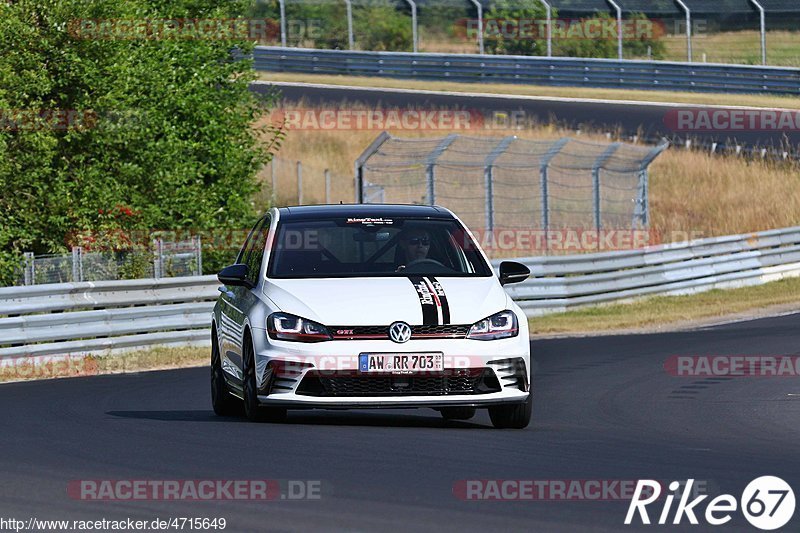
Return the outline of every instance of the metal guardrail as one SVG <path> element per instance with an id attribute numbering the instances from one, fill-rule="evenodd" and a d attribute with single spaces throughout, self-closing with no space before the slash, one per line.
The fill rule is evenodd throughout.
<path id="1" fill-rule="evenodd" d="M 794 68 L 650 61 L 457 54 L 412 53 L 328 50 L 258 46 L 253 53 L 256 70 L 341 75 L 374 76 L 474 82 L 494 82 L 542 85 L 714 92 L 780 94 L 800 94 L 800 69 Z"/>
<path id="2" fill-rule="evenodd" d="M 72 283 L 0 288 L 0 359 L 70 354 L 75 355 L 102 351 L 159 345 L 210 342 L 210 315 L 219 285 L 216 275 L 182 278 Z M 508 292 L 530 316 L 562 311 L 579 306 L 621 301 L 658 294 L 686 294 L 718 288 L 728 288 L 759 284 L 787 277 L 800 276 L 800 226 L 785 229 L 699 240 L 635 250 L 564 256 L 517 258 L 531 269 L 533 276 L 525 282 L 507 287 Z"/>
<path id="3" fill-rule="evenodd" d="M 0 359 L 33 356 L 70 354 L 75 355 L 114 349 L 210 341 L 210 318 L 219 283 L 215 275 L 176 278 L 51 284 L 35 286 L 0 288 Z"/>
<path id="4" fill-rule="evenodd" d="M 652 295 L 674 295 L 687 294 L 719 288 L 731 288 L 759 284 L 787 277 L 800 276 L 800 226 L 750 234 L 727 236 L 651 247 L 639 250 L 609 252 L 567 256 L 537 257 L 516 259 L 531 268 L 532 277 L 520 284 L 507 286 L 507 291 L 530 316 L 562 311 L 579 306 L 621 301 Z M 500 260 L 492 262 L 498 267 Z"/>

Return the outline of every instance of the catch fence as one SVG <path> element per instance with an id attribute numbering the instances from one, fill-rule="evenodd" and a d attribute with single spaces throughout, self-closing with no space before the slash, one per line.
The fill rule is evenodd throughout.
<path id="1" fill-rule="evenodd" d="M 649 223 L 648 194 L 648 166 L 668 146 L 647 147 L 621 143 L 597 143 L 565 138 L 555 141 L 533 141 L 513 136 L 498 138 L 449 135 L 445 137 L 405 139 L 392 136 L 384 132 L 373 142 L 356 162 L 356 201 L 366 203 L 436 204 L 452 209 L 470 228 L 487 232 L 519 228 L 548 230 L 587 228 L 598 230 L 614 228 L 637 229 L 647 228 Z"/>

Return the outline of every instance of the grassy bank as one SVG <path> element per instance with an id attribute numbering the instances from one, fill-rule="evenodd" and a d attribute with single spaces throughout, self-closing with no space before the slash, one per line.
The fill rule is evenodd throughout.
<path id="1" fill-rule="evenodd" d="M 34 360 L 22 359 L 3 360 L 0 366 L 0 382 L 87 376 L 202 366 L 209 363 L 209 349 L 204 347 L 158 347 L 158 348 L 103 355 L 57 357 L 42 357 Z"/>
<path id="2" fill-rule="evenodd" d="M 682 296 L 659 296 L 631 303 L 589 307 L 530 319 L 529 323 L 532 335 L 559 335 L 584 334 L 645 329 L 673 329 L 679 327 L 693 327 L 712 322 L 758 316 L 762 314 L 800 309 L 800 278 L 790 278 L 757 286 L 723 290 L 714 290 L 698 294 Z"/>

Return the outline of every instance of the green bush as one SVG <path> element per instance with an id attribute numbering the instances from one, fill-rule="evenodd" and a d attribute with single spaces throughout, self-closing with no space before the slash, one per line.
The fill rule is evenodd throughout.
<path id="1" fill-rule="evenodd" d="M 555 55 L 570 57 L 599 58 L 618 58 L 618 40 L 615 33 L 614 36 L 595 39 L 578 38 L 554 39 L 553 46 Z M 663 59 L 666 50 L 664 42 L 660 38 L 660 29 L 658 25 L 652 25 L 653 29 L 652 36 L 642 35 L 638 37 L 634 31 L 630 36 L 623 33 L 623 57 L 629 58 L 634 57 L 646 57 L 650 46 L 651 58 L 656 59 Z M 598 20 L 616 25 L 616 18 L 605 12 L 601 12 L 593 16 L 590 20 Z M 635 24 L 629 21 L 650 21 L 646 15 L 639 13 L 634 13 L 625 19 L 627 25 Z M 580 19 L 584 22 L 590 19 Z"/>
<path id="2" fill-rule="evenodd" d="M 538 26 L 535 25 L 531 28 L 516 28 L 512 25 L 519 21 L 539 21 L 546 20 L 546 10 L 540 2 L 529 2 L 522 8 L 517 0 L 498 0 L 492 4 L 491 8 L 485 14 L 484 45 L 486 53 L 508 55 L 546 55 L 547 51 L 546 35 L 539 35 Z M 511 22 L 511 26 L 506 26 L 505 21 Z M 556 9 L 551 16 L 556 17 Z"/>
<path id="3" fill-rule="evenodd" d="M 117 228 L 139 230 L 185 228 L 200 230 L 249 227 L 256 215 L 252 199 L 259 186 L 255 176 L 282 138 L 280 130 L 256 130 L 252 126 L 275 99 L 260 100 L 247 87 L 255 75 L 250 61 L 231 59 L 234 47 L 247 54 L 253 47 L 247 40 L 200 39 L 189 36 L 165 39 L 115 39 L 111 34 L 85 30 L 81 24 L 90 20 L 226 19 L 246 11 L 241 3 L 228 0 L 181 0 L 169 2 L 154 0 L 24 0 L 0 3 L 0 111 L 0 128 L 0 284 L 11 283 L 22 251 L 41 253 L 68 252 L 72 234 Z M 128 206 L 140 214 L 128 226 L 106 216 L 103 211 L 117 205 Z M 72 112 L 73 120 L 59 126 L 40 114 L 52 111 Z M 207 272 L 215 271 L 235 253 L 231 252 L 223 258 L 211 258 L 203 264 Z"/>

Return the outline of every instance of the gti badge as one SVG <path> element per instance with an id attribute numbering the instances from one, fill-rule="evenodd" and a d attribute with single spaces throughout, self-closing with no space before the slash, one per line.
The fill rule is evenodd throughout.
<path id="1" fill-rule="evenodd" d="M 397 343 L 404 343 L 408 341 L 411 337 L 411 328 L 407 323 L 403 322 L 396 322 L 390 325 L 389 331 L 389 335 L 391 340 Z"/>

